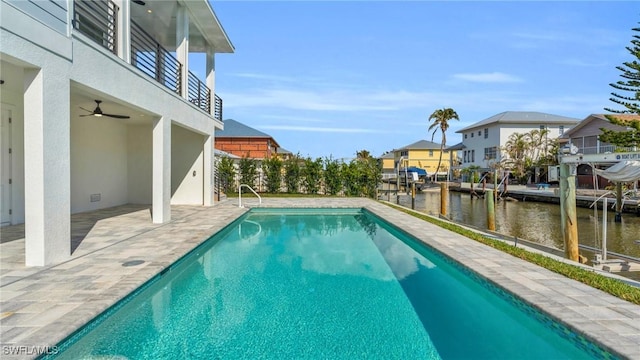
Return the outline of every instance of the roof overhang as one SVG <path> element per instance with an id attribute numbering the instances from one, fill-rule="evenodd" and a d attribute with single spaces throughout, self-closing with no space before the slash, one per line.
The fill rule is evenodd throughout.
<path id="1" fill-rule="evenodd" d="M 178 6 L 185 6 L 189 15 L 189 51 L 203 53 L 209 51 L 216 53 L 233 53 L 235 50 L 231 42 L 211 6 L 207 0 L 148 1 L 143 5 L 131 4 L 131 19 L 137 23 L 156 40 L 169 50 L 176 50 L 176 28 L 177 24 L 176 17 Z"/>

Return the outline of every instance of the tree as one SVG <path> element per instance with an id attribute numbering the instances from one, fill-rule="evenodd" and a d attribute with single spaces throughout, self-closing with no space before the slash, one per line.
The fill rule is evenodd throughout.
<path id="1" fill-rule="evenodd" d="M 290 157 L 284 161 L 284 180 L 288 193 L 299 193 L 299 188 L 301 175 L 300 162 L 300 154 L 295 155 Z"/>
<path id="2" fill-rule="evenodd" d="M 235 183 L 234 181 L 236 173 L 234 163 L 232 159 L 226 156 L 222 156 L 217 164 L 217 174 L 220 180 L 222 191 L 223 193 L 227 194 L 235 190 L 234 187 Z"/>
<path id="3" fill-rule="evenodd" d="M 432 142 L 438 129 L 441 131 L 442 135 L 439 160 L 434 178 L 437 182 L 437 176 L 441 164 L 444 148 L 446 144 L 446 132 L 449 127 L 449 121 L 454 119 L 459 120 L 458 114 L 451 108 L 444 108 L 436 110 L 429 116 L 428 120 L 429 122 L 433 121 L 433 123 L 429 126 L 428 131 L 431 131 L 433 128 L 432 138 Z"/>
<path id="4" fill-rule="evenodd" d="M 247 155 L 241 158 L 239 162 L 240 184 L 245 184 L 251 187 L 255 187 L 255 180 L 258 174 L 257 169 L 257 160 L 249 158 L 247 153 Z"/>
<path id="5" fill-rule="evenodd" d="M 528 166 L 528 163 L 531 163 L 531 159 L 528 155 L 530 145 L 527 134 L 513 133 L 509 137 L 502 150 L 504 151 L 506 155 L 502 160 L 503 166 L 511 170 L 513 174 L 521 183 L 526 182 L 527 174 L 526 170 Z"/>
<path id="6" fill-rule="evenodd" d="M 337 195 L 342 188 L 342 183 L 340 169 L 340 163 L 335 158 L 329 157 L 324 159 L 324 169 L 325 189 L 325 194 L 332 195 Z"/>
<path id="7" fill-rule="evenodd" d="M 624 107 L 624 110 L 605 108 L 605 110 L 615 114 L 626 115 L 640 115 L 640 35 L 634 34 L 631 41 L 631 46 L 625 47 L 633 56 L 635 60 L 628 62 L 624 62 L 622 66 L 615 67 L 622 72 L 621 77 L 625 78 L 609 85 L 615 89 L 610 100 L 615 103 Z M 628 131 L 618 131 L 601 128 L 600 140 L 606 142 L 623 147 L 636 147 L 640 145 L 640 120 L 636 119 L 626 119 L 622 116 L 610 115 L 605 116 L 614 124 L 626 127 Z M 615 91 L 629 92 L 633 95 L 623 95 Z M 640 32 L 640 28 L 632 28 L 633 31 Z"/>
<path id="8" fill-rule="evenodd" d="M 302 179 L 306 192 L 313 194 L 317 194 L 321 186 L 322 180 L 323 166 L 323 162 L 321 158 L 317 158 L 316 160 L 312 160 L 309 156 L 304 161 L 304 166 L 302 169 Z"/>
<path id="9" fill-rule="evenodd" d="M 263 162 L 263 167 L 265 174 L 266 189 L 268 193 L 276 193 L 280 192 L 282 180 L 282 169 L 283 165 L 282 161 L 275 155 L 270 158 L 264 159 Z"/>

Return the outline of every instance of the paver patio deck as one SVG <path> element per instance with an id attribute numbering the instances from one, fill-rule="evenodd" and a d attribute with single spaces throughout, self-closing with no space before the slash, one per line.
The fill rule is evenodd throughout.
<path id="1" fill-rule="evenodd" d="M 234 201 L 228 200 L 213 207 L 172 206 L 172 221 L 166 224 L 152 224 L 148 207 L 129 205 L 72 216 L 72 256 L 67 262 L 47 267 L 24 267 L 24 230 L 20 226 L 2 228 L 0 246 L 0 343 L 3 356 L 10 351 L 20 351 L 14 358 L 30 358 L 39 354 L 25 351 L 36 347 L 53 346 L 96 316 L 243 214 L 247 209 L 238 208 Z M 611 351 L 631 359 L 640 359 L 640 307 L 506 254 L 393 209 L 373 200 L 353 198 L 265 198 L 263 207 L 364 207 L 514 294 L 535 307 L 551 315 L 578 333 L 595 340 Z M 131 260 L 143 260 L 140 265 L 122 266 Z"/>

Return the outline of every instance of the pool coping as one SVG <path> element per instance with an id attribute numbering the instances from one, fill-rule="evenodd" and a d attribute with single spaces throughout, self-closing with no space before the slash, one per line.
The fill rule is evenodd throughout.
<path id="1" fill-rule="evenodd" d="M 0 322 L 3 356 L 7 346 L 53 347 L 99 314 L 113 305 L 245 213 L 248 209 L 241 209 L 228 201 L 212 207 L 183 207 L 185 216 L 176 216 L 170 223 L 157 226 L 101 249 L 97 249 L 62 264 L 43 269 L 35 273 L 25 272 L 28 276 L 0 288 L 0 303 L 3 307 Z M 419 240 L 472 270 L 480 276 L 507 290 L 583 336 L 593 340 L 604 348 L 624 358 L 640 358 L 640 307 L 593 288 L 507 254 L 399 211 L 374 200 L 361 198 L 270 198 L 264 198 L 262 207 L 307 208 L 364 208 Z M 120 263 L 141 257 L 147 261 L 139 267 L 124 268 Z M 7 358 L 33 358 L 39 354 L 22 354 Z M 184 235 L 185 228 L 191 230 Z"/>

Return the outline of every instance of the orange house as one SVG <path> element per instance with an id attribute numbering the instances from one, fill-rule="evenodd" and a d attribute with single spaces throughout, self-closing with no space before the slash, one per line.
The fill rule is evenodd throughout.
<path id="1" fill-rule="evenodd" d="M 223 120 L 224 124 L 224 130 L 215 132 L 215 149 L 223 151 L 241 157 L 247 157 L 255 159 L 260 159 L 269 158 L 277 153 L 280 146 L 271 136 L 232 119 Z"/>

